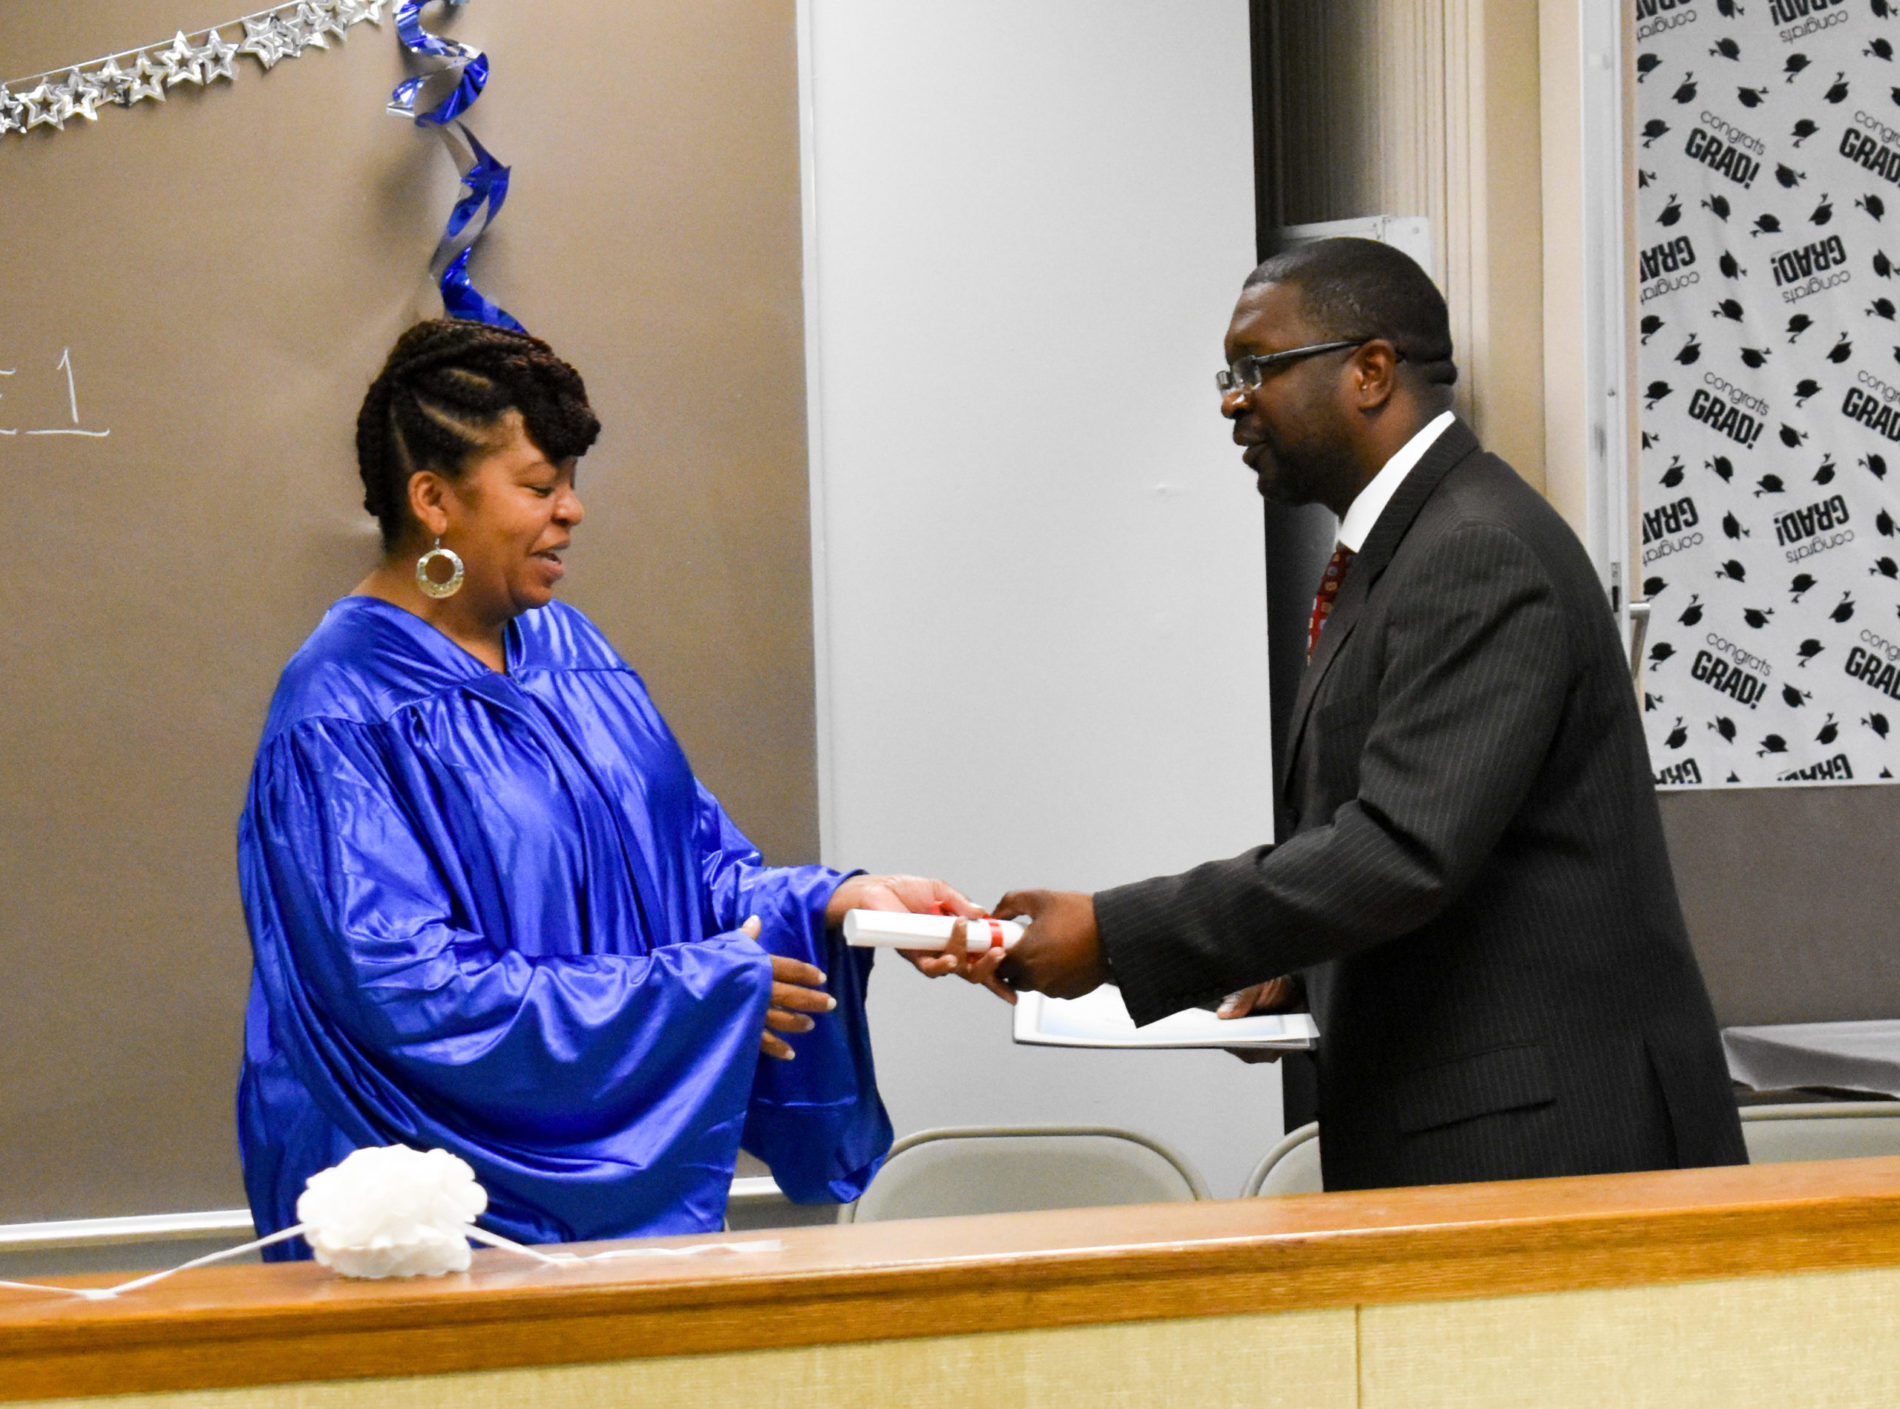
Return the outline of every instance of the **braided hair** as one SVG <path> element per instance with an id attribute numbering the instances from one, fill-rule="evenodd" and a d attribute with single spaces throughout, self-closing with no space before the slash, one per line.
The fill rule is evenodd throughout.
<path id="1" fill-rule="evenodd" d="M 402 334 L 366 395 L 357 420 L 356 444 L 366 510 L 378 519 L 385 550 L 396 547 L 409 524 L 408 485 L 414 474 L 429 469 L 452 480 L 462 476 L 478 452 L 492 445 L 499 421 L 512 409 L 520 413 L 528 439 L 553 463 L 581 455 L 594 443 L 600 428 L 580 375 L 544 342 L 524 332 L 471 321 L 440 319 L 418 323 Z"/>

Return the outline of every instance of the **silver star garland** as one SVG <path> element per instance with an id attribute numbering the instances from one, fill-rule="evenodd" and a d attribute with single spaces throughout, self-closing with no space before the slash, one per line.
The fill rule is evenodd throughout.
<path id="1" fill-rule="evenodd" d="M 122 100 L 123 105 L 128 106 L 149 99 L 161 102 L 167 100 L 163 76 L 151 62 L 149 55 L 140 53 L 133 71 L 130 76 L 131 81 Z"/>
<path id="2" fill-rule="evenodd" d="M 183 31 L 178 31 L 170 47 L 159 54 L 158 59 L 167 89 L 173 89 L 186 82 L 202 86 L 204 82 L 203 61 L 197 48 L 192 45 Z"/>
<path id="3" fill-rule="evenodd" d="M 132 77 L 120 69 L 115 58 L 110 58 L 90 76 L 98 83 L 104 101 L 124 106 L 127 101 L 126 95 L 134 81 Z"/>
<path id="4" fill-rule="evenodd" d="M 296 57 L 298 52 L 287 27 L 279 16 L 272 14 L 263 19 L 247 18 L 242 21 L 245 32 L 245 41 L 240 47 L 240 53 L 256 58 L 268 72 L 285 56 Z"/>
<path id="5" fill-rule="evenodd" d="M 98 119 L 97 106 L 104 98 L 103 86 L 95 77 L 82 74 L 76 69 L 71 71 L 59 91 L 64 99 L 64 105 L 70 109 L 68 116 L 77 115 L 95 123 Z"/>
<path id="6" fill-rule="evenodd" d="M 297 5 L 297 19 L 311 43 L 326 49 L 329 36 L 344 40 L 348 26 L 338 20 L 335 13 L 335 0 L 305 0 Z"/>
<path id="7" fill-rule="evenodd" d="M 235 82 L 240 58 L 251 57 L 267 72 L 283 59 L 300 57 L 307 49 L 329 49 L 331 40 L 345 41 L 349 30 L 365 22 L 381 27 L 389 0 L 293 0 L 196 33 L 202 41 L 194 45 L 190 33 L 178 30 L 171 40 L 117 53 L 105 58 L 0 83 L 0 139 L 48 126 L 61 131 L 73 117 L 96 122 L 103 107 L 130 108 L 148 100 L 164 102 L 169 90 L 186 83 L 207 87 L 218 81 Z M 242 26 L 242 42 L 234 42 L 224 33 Z"/>
<path id="8" fill-rule="evenodd" d="M 201 65 L 204 83 L 208 84 L 217 79 L 234 80 L 235 74 L 233 65 L 239 51 L 237 45 L 229 43 L 217 29 L 208 32 L 205 43 L 196 51 Z"/>
<path id="9" fill-rule="evenodd" d="M 65 115 L 60 113 L 53 89 L 42 79 L 34 88 L 21 96 L 26 110 L 26 130 L 30 131 L 44 125 L 53 125 L 63 130 Z"/>

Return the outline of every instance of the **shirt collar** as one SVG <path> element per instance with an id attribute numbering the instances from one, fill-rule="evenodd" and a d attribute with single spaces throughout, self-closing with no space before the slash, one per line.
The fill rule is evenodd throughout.
<path id="1" fill-rule="evenodd" d="M 1355 553 L 1361 550 L 1383 511 L 1402 482 L 1436 440 L 1455 420 L 1452 411 L 1445 411 L 1426 424 L 1393 455 L 1353 501 L 1339 527 L 1337 540 L 1340 545 Z"/>

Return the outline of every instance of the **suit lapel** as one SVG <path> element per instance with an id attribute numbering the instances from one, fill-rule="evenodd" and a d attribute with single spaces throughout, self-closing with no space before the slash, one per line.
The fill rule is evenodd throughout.
<path id="1" fill-rule="evenodd" d="M 1315 652 L 1302 676 L 1291 714 L 1281 793 L 1286 796 L 1304 736 L 1304 730 L 1319 685 L 1356 626 L 1371 590 L 1392 559 L 1421 509 L 1450 470 L 1480 447 L 1478 440 L 1462 420 L 1454 420 L 1410 471 L 1380 515 L 1359 554 L 1352 560 Z"/>

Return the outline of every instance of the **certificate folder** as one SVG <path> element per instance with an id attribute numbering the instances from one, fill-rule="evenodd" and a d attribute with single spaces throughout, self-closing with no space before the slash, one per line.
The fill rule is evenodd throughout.
<path id="1" fill-rule="evenodd" d="M 1115 986 L 1105 984 L 1079 999 L 1064 1000 L 1033 993 L 1021 994 L 1015 1009 L 1013 1039 L 1020 1044 L 1091 1048 L 1150 1049 L 1231 1048 L 1305 1050 L 1315 1046 L 1319 1032 L 1311 1016 L 1304 1013 L 1252 1016 L 1222 1021 L 1212 1011 L 1196 1008 L 1184 1010 L 1137 1029 Z"/>

